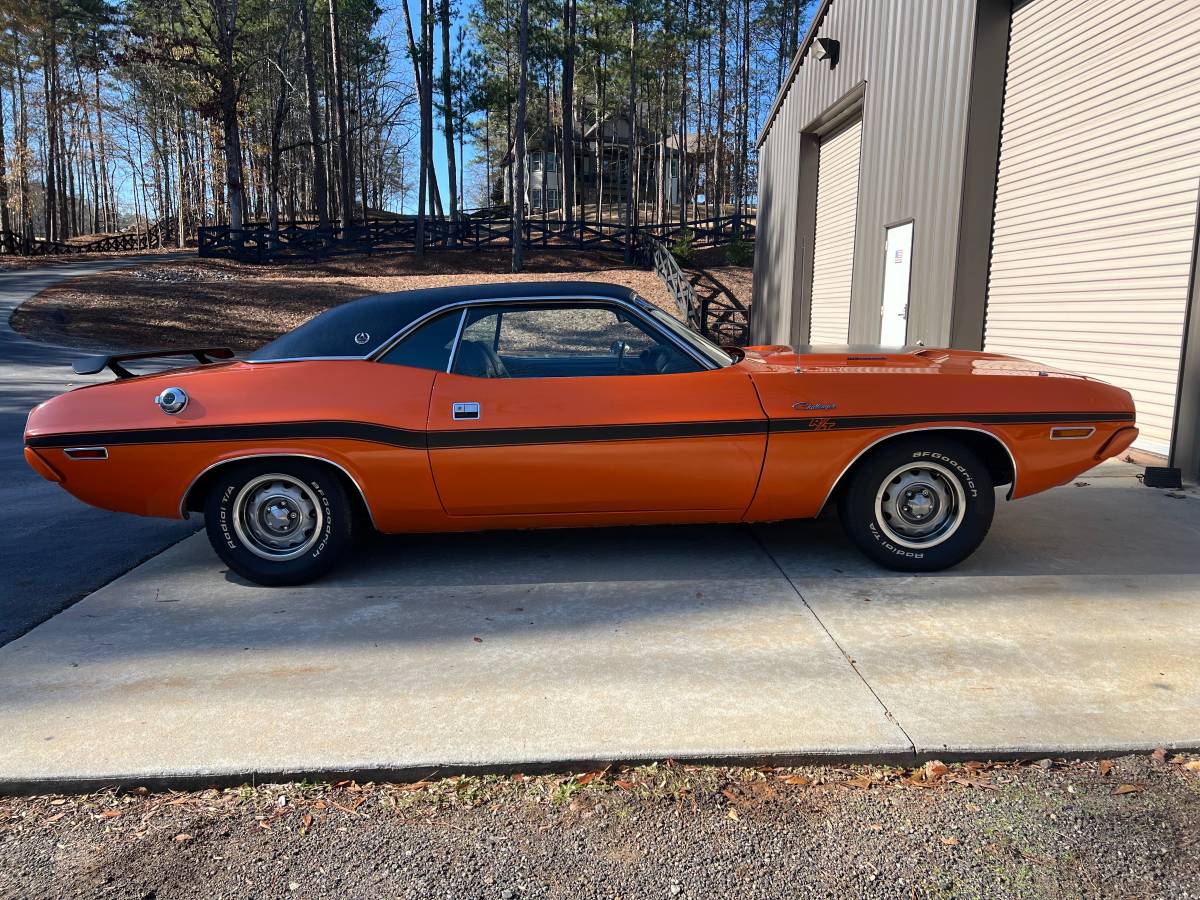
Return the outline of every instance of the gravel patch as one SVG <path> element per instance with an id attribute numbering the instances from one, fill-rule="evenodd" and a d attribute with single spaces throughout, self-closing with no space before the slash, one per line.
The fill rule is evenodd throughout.
<path id="1" fill-rule="evenodd" d="M 453 777 L 412 784 L 289 784 L 165 794 L 144 792 L 0 799 L 0 897 L 158 898 L 205 897 L 446 897 L 450 898 L 663 897 L 1184 897 L 1200 895 L 1200 762 L 1194 757 L 1129 756 L 1111 761 L 928 765 L 915 772 L 874 767 L 773 769 L 723 768 L 666 764 L 569 776 Z"/>
<path id="2" fill-rule="evenodd" d="M 237 277 L 234 273 L 219 269 L 195 265 L 177 264 L 175 265 L 148 265 L 130 270 L 133 276 L 139 279 L 161 283 L 176 284 L 223 281 L 232 281 Z"/>
<path id="3" fill-rule="evenodd" d="M 455 251 L 428 254 L 423 260 L 407 254 L 335 258 L 318 264 L 261 266 L 209 259 L 170 261 L 71 279 L 47 290 L 19 307 L 12 317 L 12 328 L 35 339 L 81 347 L 133 348 L 203 346 L 230 346 L 239 351 L 255 348 L 330 307 L 365 295 L 410 289 L 480 283 L 564 279 L 610 282 L 625 285 L 672 313 L 676 308 L 655 273 L 625 266 L 617 254 L 530 252 L 525 273 L 512 275 L 508 253 Z"/>

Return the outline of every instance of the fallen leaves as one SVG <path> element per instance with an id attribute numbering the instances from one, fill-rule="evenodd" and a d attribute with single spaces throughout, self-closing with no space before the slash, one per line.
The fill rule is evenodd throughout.
<path id="1" fill-rule="evenodd" d="M 1123 783 L 1113 790 L 1113 795 L 1122 795 L 1135 793 L 1139 793 L 1145 790 L 1146 785 L 1139 783 Z"/>
<path id="2" fill-rule="evenodd" d="M 924 788 L 932 787 L 950 771 L 948 766 L 938 760 L 929 760 L 921 767 L 913 771 L 907 781 L 908 785 Z"/>
<path id="3" fill-rule="evenodd" d="M 175 835 L 174 841 L 178 843 L 184 843 L 193 839 L 192 835 L 185 833 L 180 833 Z"/>
<path id="4" fill-rule="evenodd" d="M 634 784 L 628 780 L 616 779 L 613 783 L 618 788 L 622 790 L 629 791 L 633 790 Z"/>
<path id="5" fill-rule="evenodd" d="M 947 782 L 954 783 L 980 790 L 999 790 L 999 786 L 990 781 L 980 778 L 974 778 L 959 776 L 953 776 L 946 778 Z"/>
<path id="6" fill-rule="evenodd" d="M 947 846 L 957 846 L 959 843 L 959 838 L 952 836 L 946 836 L 941 838 L 942 845 Z"/>
<path id="7" fill-rule="evenodd" d="M 792 774 L 790 775 L 781 775 L 777 777 L 782 783 L 797 786 L 807 786 L 812 784 L 811 779 L 800 775 Z"/>
<path id="8" fill-rule="evenodd" d="M 1163 747 L 1158 747 L 1150 754 L 1153 760 L 1158 763 L 1165 763 L 1167 750 Z"/>
<path id="9" fill-rule="evenodd" d="M 1100 760 L 1098 766 L 1098 770 L 1101 777 L 1107 776 L 1114 767 L 1114 763 L 1110 760 Z"/>

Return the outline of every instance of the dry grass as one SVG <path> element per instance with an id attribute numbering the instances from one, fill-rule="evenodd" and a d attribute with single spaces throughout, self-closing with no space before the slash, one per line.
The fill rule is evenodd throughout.
<path id="1" fill-rule="evenodd" d="M 337 258 L 314 264 L 253 265 L 210 259 L 173 260 L 77 278 L 48 289 L 20 307 L 12 317 L 13 328 L 33 338 L 80 346 L 118 348 L 222 345 L 241 350 L 256 347 L 330 307 L 366 295 L 419 288 L 510 281 L 583 280 L 623 284 L 672 313 L 675 307 L 655 273 L 625 266 L 619 255 L 600 253 L 559 253 L 530 251 L 523 274 L 512 275 L 508 253 L 459 251 L 430 254 L 424 260 L 405 254 Z"/>

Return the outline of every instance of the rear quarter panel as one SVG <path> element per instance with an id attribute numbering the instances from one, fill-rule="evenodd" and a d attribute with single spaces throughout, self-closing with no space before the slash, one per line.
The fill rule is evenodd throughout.
<path id="1" fill-rule="evenodd" d="M 31 413 L 25 438 L 38 446 L 38 454 L 63 476 L 63 486 L 84 501 L 103 508 L 155 516 L 180 517 L 182 498 L 194 480 L 214 464 L 250 456 L 297 454 L 325 459 L 342 467 L 361 488 L 377 526 L 384 530 L 406 530 L 412 522 L 441 512 L 423 443 L 434 372 L 363 361 L 321 360 L 287 363 L 235 364 L 193 368 L 77 389 L 40 405 Z M 175 417 L 162 413 L 152 400 L 165 386 L 180 386 L 190 395 L 187 407 Z M 336 423 L 379 423 L 393 429 L 384 440 L 347 439 L 348 429 Z M 67 446 L 107 446 L 108 460 L 74 460 L 65 455 Z M 335 423 L 322 429 L 311 423 Z"/>

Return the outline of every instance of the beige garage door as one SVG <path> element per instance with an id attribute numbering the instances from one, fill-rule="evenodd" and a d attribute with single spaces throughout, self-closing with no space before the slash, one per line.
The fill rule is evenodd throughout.
<path id="1" fill-rule="evenodd" d="M 1006 89 L 984 349 L 1021 356 L 1103 379 L 1130 390 L 1136 401 L 1143 448 L 1165 453 L 1170 440 L 1191 271 L 1200 178 L 1200 4 L 1163 0 L 1032 0 L 1014 9 Z"/>
<path id="2" fill-rule="evenodd" d="M 814 344 L 848 344 L 855 229 L 859 182 L 859 170 L 862 123 L 860 119 L 845 128 L 822 139 L 819 147 L 816 224 L 813 254 L 813 277 L 809 341 Z"/>

